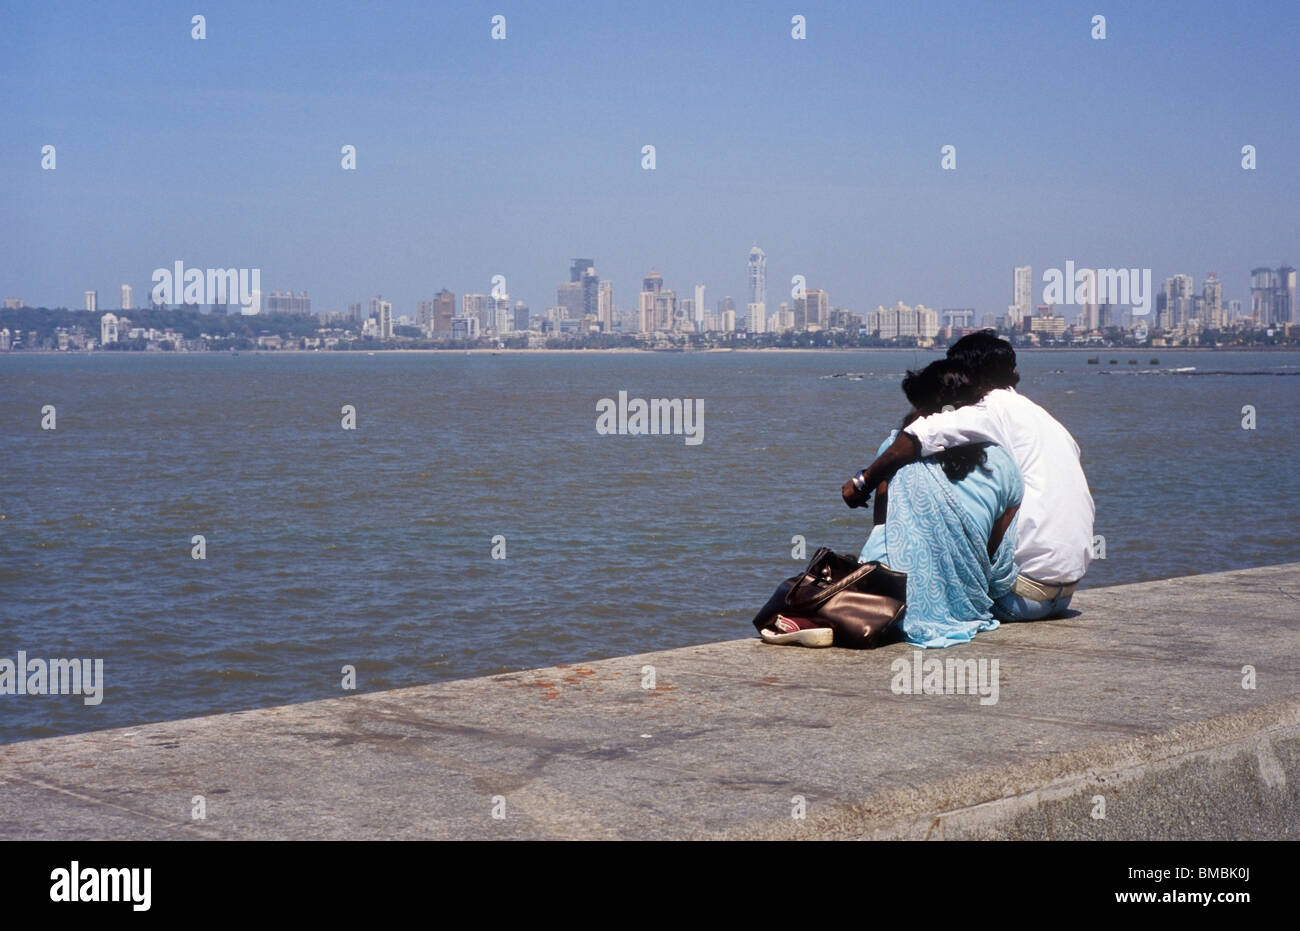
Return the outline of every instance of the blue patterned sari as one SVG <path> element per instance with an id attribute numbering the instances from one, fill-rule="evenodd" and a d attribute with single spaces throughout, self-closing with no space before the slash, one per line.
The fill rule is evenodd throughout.
<path id="1" fill-rule="evenodd" d="M 881 561 L 893 569 L 907 572 L 907 604 L 902 628 L 908 642 L 924 647 L 940 647 L 970 641 L 978 631 L 995 629 L 1000 625 L 991 612 L 993 600 L 1012 589 L 1017 573 L 1014 557 L 1017 539 L 1017 520 L 1013 518 L 992 560 L 988 557 L 987 542 L 991 528 L 984 527 L 962 503 L 938 461 L 927 459 L 900 468 L 890 483 Z M 1005 477 L 1001 505 L 1018 503 L 1024 487 L 1018 469 L 1005 451 L 995 445 L 987 447 L 987 456 L 994 472 Z"/>

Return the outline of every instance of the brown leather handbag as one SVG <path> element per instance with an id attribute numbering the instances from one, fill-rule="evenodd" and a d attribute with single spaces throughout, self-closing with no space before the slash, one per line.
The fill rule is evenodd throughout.
<path id="1" fill-rule="evenodd" d="M 761 630 L 772 623 L 778 614 L 811 620 L 834 631 L 834 645 L 852 648 L 870 648 L 901 638 L 901 622 L 905 612 L 907 574 L 889 569 L 876 562 L 862 564 L 824 548 L 819 549 L 803 572 L 784 581 L 752 621 L 755 628 Z"/>

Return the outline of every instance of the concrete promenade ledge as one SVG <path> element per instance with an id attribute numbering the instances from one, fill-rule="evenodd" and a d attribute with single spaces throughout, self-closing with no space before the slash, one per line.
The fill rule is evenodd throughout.
<path id="1" fill-rule="evenodd" d="M 0 746 L 0 837 L 7 839 L 866 838 L 1223 839 L 1300 838 L 1300 562 L 1078 592 L 1069 619 L 1005 626 L 966 645 L 925 652 L 923 658 L 998 660 L 997 703 L 982 703 L 980 694 L 895 694 L 891 665 L 912 666 L 913 648 L 902 643 L 871 652 L 767 646 L 756 637 L 572 665 Z M 206 820 L 191 820 L 194 795 L 206 798 Z M 655 689 L 642 688 L 644 666 L 654 666 Z M 1243 688 L 1246 665 L 1255 669 L 1255 689 Z M 797 796 L 804 798 L 805 818 L 792 817 Z"/>

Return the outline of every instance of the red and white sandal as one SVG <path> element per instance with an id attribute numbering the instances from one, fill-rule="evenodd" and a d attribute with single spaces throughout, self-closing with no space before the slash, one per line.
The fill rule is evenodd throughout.
<path id="1" fill-rule="evenodd" d="M 797 645 L 809 647 L 830 647 L 833 642 L 833 630 L 828 627 L 815 625 L 811 620 L 777 615 L 774 622 L 761 630 L 760 634 L 764 642 L 777 645 Z"/>

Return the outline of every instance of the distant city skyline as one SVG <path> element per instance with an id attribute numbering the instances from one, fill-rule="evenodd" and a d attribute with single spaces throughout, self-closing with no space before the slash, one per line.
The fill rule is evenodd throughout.
<path id="1" fill-rule="evenodd" d="M 630 299 L 617 300 L 612 282 L 601 278 L 594 258 L 577 258 L 569 261 L 569 281 L 557 283 L 555 302 L 523 300 L 506 292 L 499 303 L 489 294 L 443 287 L 406 309 L 386 300 L 389 319 L 408 318 L 422 325 L 431 322 L 435 297 L 455 296 L 454 310 L 439 317 L 448 323 L 453 316 L 470 315 L 480 318 L 483 333 L 499 328 L 494 321 L 509 319 L 513 325 L 515 307 L 540 313 L 556 306 L 564 307 L 570 320 L 593 315 L 607 333 L 623 318 L 638 319 L 638 297 L 655 282 L 654 291 L 670 294 L 674 316 L 700 325 L 715 312 L 710 306 L 697 307 L 695 302 L 712 288 L 708 281 L 681 288 L 695 297 L 678 299 L 674 289 L 665 287 L 663 275 L 652 269 Z M 1219 307 L 1242 305 L 1244 314 L 1267 323 L 1300 321 L 1300 309 L 1296 297 L 1297 269 L 1284 263 L 1275 268 L 1254 265 L 1246 276 L 1246 292 L 1239 296 L 1224 295 L 1223 277 L 1213 270 L 1198 276 L 1181 270 L 1166 277 L 1152 274 L 1157 286 L 1151 300 L 1168 301 L 1180 324 L 1190 316 L 1190 303 L 1184 308 L 1177 300 L 1192 301 L 1196 281 L 1212 280 Z M 778 307 L 800 322 L 796 329 L 805 329 L 805 323 L 826 326 L 831 308 L 842 308 L 862 318 L 882 308 L 907 303 L 940 305 L 911 295 L 860 307 L 845 306 L 811 281 L 804 282 L 809 298 L 816 297 L 819 313 L 813 317 L 799 316 L 809 312 L 792 293 L 780 292 L 781 303 L 767 303 L 766 254 L 756 243 L 746 255 L 747 278 L 744 307 L 764 304 L 765 321 L 777 321 Z M 1009 303 L 985 309 L 964 303 L 961 310 L 971 312 L 976 324 L 1002 315 L 1017 323 L 1050 302 L 1043 299 L 1044 282 L 1031 265 L 1013 266 Z M 274 289 L 259 293 L 263 313 L 343 313 L 357 319 L 358 300 L 327 307 L 314 300 L 307 289 L 297 291 Z M 1095 305 L 1065 304 L 1054 307 L 1067 321 L 1096 324 Z M 33 302 L 20 295 L 5 295 L 6 306 L 18 300 L 31 306 L 68 307 L 73 305 Z M 120 284 L 122 311 L 131 309 L 133 285 Z M 83 290 L 85 310 L 98 310 L 97 289 Z M 733 327 L 753 331 L 750 312 L 738 314 Z M 734 297 L 715 292 L 714 308 Z M 673 328 L 665 317 L 649 329 Z M 369 297 L 372 318 L 381 293 Z M 1153 327 L 1160 313 L 1147 311 Z M 471 310 L 463 305 L 466 298 L 476 302 Z M 178 300 L 163 302 L 171 307 L 181 304 Z M 773 326 L 763 325 L 757 332 L 769 331 Z M 657 319 L 669 312 L 660 307 Z M 152 294 L 152 284 L 144 292 Z"/>
<path id="2" fill-rule="evenodd" d="M 623 312 L 636 312 L 637 283 L 656 268 L 683 309 L 703 283 L 710 307 L 730 295 L 744 320 L 751 286 L 736 257 L 757 242 L 765 252 L 766 316 L 777 314 L 795 274 L 859 315 L 900 301 L 1002 314 L 1011 302 L 1008 268 L 1079 265 L 1152 268 L 1156 278 L 1217 271 L 1225 299 L 1251 300 L 1251 268 L 1296 265 L 1300 241 L 1300 126 L 1279 116 L 1300 80 L 1293 32 L 1268 26 L 1294 14 L 1290 4 L 1151 3 L 1110 13 L 1105 40 L 1091 38 L 1092 8 L 1019 3 L 878 9 L 830 2 L 806 7 L 807 39 L 792 39 L 788 5 L 539 6 L 507 11 L 507 39 L 492 40 L 489 8 L 384 5 L 359 18 L 350 6 L 303 7 L 235 2 L 207 13 L 206 39 L 191 39 L 190 9 L 111 4 L 6 9 L 0 39 L 5 139 L 0 145 L 2 293 L 47 306 L 81 306 L 86 291 L 112 296 L 126 283 L 143 304 L 151 270 L 179 260 L 196 267 L 260 267 L 267 291 L 308 292 L 315 310 L 344 310 L 381 292 L 397 316 L 412 316 L 441 289 L 488 294 L 500 274 L 511 297 L 544 310 L 572 257 L 589 256 Z M 644 63 L 644 38 L 671 21 L 672 68 Z M 952 146 L 954 171 L 942 167 L 943 147 Z"/>

